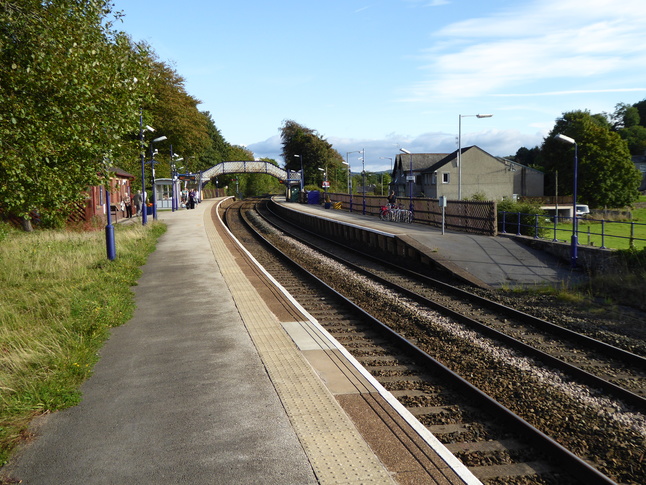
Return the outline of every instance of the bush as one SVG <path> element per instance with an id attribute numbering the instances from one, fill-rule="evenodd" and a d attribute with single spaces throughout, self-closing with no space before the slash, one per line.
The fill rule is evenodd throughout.
<path id="1" fill-rule="evenodd" d="M 528 202 L 516 202 L 512 200 L 506 199 L 498 202 L 498 231 L 503 232 L 503 219 L 502 213 L 506 212 L 504 219 L 505 224 L 504 229 L 506 233 L 520 234 L 534 237 L 536 234 L 535 229 L 536 215 L 546 215 L 545 211 L 540 208 L 540 204 Z M 543 236 L 547 232 L 547 228 L 539 228 L 539 236 Z"/>

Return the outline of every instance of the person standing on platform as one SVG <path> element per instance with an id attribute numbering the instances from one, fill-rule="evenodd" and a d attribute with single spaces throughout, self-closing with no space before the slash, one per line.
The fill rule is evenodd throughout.
<path id="1" fill-rule="evenodd" d="M 132 202 L 129 193 L 126 193 L 123 200 L 125 207 L 126 215 L 127 219 L 132 217 Z"/>
<path id="2" fill-rule="evenodd" d="M 393 207 L 394 209 L 396 202 L 396 196 L 394 191 L 392 190 L 391 190 L 389 195 L 387 198 L 388 203 L 392 209 Z"/>
<path id="3" fill-rule="evenodd" d="M 195 192 L 194 190 L 190 190 L 188 196 L 188 209 L 194 209 L 195 207 Z"/>
<path id="4" fill-rule="evenodd" d="M 135 209 L 135 215 L 141 215 L 142 203 L 142 199 L 141 190 L 139 190 L 135 195 L 134 199 Z"/>

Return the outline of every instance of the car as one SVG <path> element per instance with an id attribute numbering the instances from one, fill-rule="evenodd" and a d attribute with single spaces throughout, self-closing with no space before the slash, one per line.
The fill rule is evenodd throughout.
<path id="1" fill-rule="evenodd" d="M 586 216 L 591 213 L 590 212 L 588 205 L 578 205 L 577 203 L 576 208 L 576 216 L 578 217 L 582 217 Z"/>

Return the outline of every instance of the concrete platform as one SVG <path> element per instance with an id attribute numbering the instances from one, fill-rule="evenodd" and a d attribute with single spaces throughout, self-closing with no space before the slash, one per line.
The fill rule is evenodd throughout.
<path id="1" fill-rule="evenodd" d="M 366 229 L 395 237 L 411 239 L 415 244 L 425 248 L 425 255 L 433 259 L 435 263 L 479 286 L 494 288 L 544 286 L 567 286 L 581 282 L 586 276 L 580 271 L 571 269 L 569 265 L 555 256 L 543 251 L 529 247 L 513 238 L 502 235 L 496 236 L 488 236 L 446 231 L 442 234 L 442 229 L 423 224 L 411 224 L 383 221 L 374 216 L 361 214 L 361 210 L 352 212 L 324 208 L 320 205 L 292 203 L 286 203 L 284 198 L 276 197 L 275 201 L 285 208 L 321 218 L 331 219 L 343 224 L 360 226 Z"/>
<path id="2" fill-rule="evenodd" d="M 384 389 L 282 289 L 271 286 L 271 278 L 253 265 L 249 256 L 220 233 L 213 220 L 215 201 L 204 201 L 194 210 L 158 213 L 169 228 L 146 264 L 135 291 L 137 309 L 131 321 L 112 332 L 93 375 L 82 388 L 83 402 L 74 408 L 39 418 L 31 428 L 37 438 L 23 446 L 0 475 L 27 484 L 207 484 L 316 484 L 403 483 L 473 484 L 481 483 Z"/>

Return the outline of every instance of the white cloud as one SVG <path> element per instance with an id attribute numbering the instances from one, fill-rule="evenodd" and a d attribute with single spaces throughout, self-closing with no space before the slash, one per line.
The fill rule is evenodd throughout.
<path id="1" fill-rule="evenodd" d="M 646 22 L 646 13 L 641 0 L 628 0 L 619 4 L 607 0 L 537 1 L 483 18 L 476 18 L 454 23 L 434 33 L 437 44 L 421 52 L 426 62 L 420 69 L 427 73 L 426 78 L 408 87 L 407 99 L 419 102 L 449 97 L 458 99 L 526 88 L 539 81 L 557 81 L 569 87 L 580 87 L 581 82 L 592 82 L 601 76 L 615 75 L 614 88 L 619 89 L 623 72 L 638 70 L 646 61 L 643 26 Z"/>

